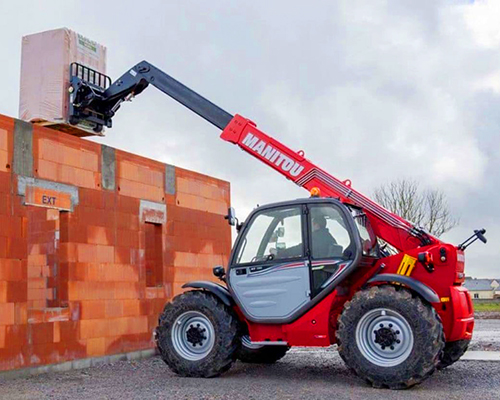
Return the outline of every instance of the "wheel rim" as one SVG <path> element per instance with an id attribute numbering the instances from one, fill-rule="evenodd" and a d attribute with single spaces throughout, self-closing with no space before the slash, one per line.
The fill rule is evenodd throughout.
<path id="1" fill-rule="evenodd" d="M 391 367 L 399 365 L 407 359 L 413 349 L 414 341 L 413 333 L 410 324 L 402 315 L 395 311 L 384 308 L 370 310 L 370 311 L 363 315 L 356 327 L 356 339 L 357 345 L 362 355 L 368 360 L 374 364 L 384 367 Z"/>
<path id="2" fill-rule="evenodd" d="M 248 335 L 244 335 L 241 339 L 242 345 L 246 348 L 254 350 L 260 349 L 260 348 L 264 347 L 264 345 L 252 344 L 252 343 L 249 336 Z"/>
<path id="3" fill-rule="evenodd" d="M 195 361 L 203 359 L 210 353 L 214 346 L 215 340 L 215 333 L 213 325 L 209 319 L 203 313 L 196 311 L 188 311 L 179 316 L 174 323 L 171 334 L 173 347 L 179 355 L 188 360 Z"/>

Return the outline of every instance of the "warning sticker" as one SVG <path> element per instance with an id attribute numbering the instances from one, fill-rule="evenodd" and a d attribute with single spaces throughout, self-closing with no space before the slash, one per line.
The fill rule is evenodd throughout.
<path id="1" fill-rule="evenodd" d="M 404 255 L 396 274 L 410 276 L 415 266 L 417 259 L 408 255 Z"/>

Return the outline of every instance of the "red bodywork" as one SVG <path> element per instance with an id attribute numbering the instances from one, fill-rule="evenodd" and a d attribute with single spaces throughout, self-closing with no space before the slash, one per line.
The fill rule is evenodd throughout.
<path id="1" fill-rule="evenodd" d="M 380 259 L 374 263 L 363 260 L 360 265 L 341 285 L 342 290 L 335 290 L 308 312 L 292 323 L 283 325 L 277 324 L 258 324 L 247 321 L 251 340 L 257 342 L 269 340 L 274 341 L 282 340 L 293 346 L 327 346 L 335 342 L 336 321 L 346 302 L 377 273 L 399 273 L 405 256 L 416 259 L 419 253 L 427 252 L 426 258 L 433 261 L 434 271 L 430 273 L 422 263 L 414 261 L 414 265 L 407 272 L 412 278 L 421 282 L 433 289 L 438 295 L 440 302 L 432 304 L 442 320 L 446 341 L 453 341 L 471 338 L 474 323 L 472 303 L 467 290 L 462 285 L 464 278 L 464 254 L 455 246 L 444 243 L 430 235 L 426 236 L 427 243 L 423 245 L 412 224 L 382 207 L 353 189 L 349 180 L 342 181 L 332 176 L 306 159 L 302 151 L 296 152 L 257 129 L 255 124 L 242 116 L 236 115 L 222 132 L 221 138 L 235 144 L 308 191 L 315 187 L 320 189 L 322 196 L 339 198 L 342 202 L 361 207 L 367 216 L 376 235 L 401 252 L 398 254 Z M 244 318 L 240 310 L 236 311 Z"/>

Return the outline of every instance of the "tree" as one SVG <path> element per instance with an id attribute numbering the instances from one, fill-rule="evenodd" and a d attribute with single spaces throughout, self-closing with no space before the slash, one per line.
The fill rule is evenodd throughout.
<path id="1" fill-rule="evenodd" d="M 445 194 L 441 191 L 436 189 L 421 190 L 417 182 L 409 179 L 401 179 L 382 185 L 374 191 L 374 198 L 378 203 L 392 212 L 413 223 L 417 226 L 422 227 L 437 238 L 457 225 L 459 221 L 451 215 Z"/>

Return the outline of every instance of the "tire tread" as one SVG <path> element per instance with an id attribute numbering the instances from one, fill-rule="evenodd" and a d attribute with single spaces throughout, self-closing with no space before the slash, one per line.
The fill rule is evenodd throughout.
<path id="1" fill-rule="evenodd" d="M 441 323 L 433 307 L 426 303 L 422 299 L 403 288 L 386 285 L 376 286 L 357 292 L 350 301 L 345 304 L 344 309 L 338 318 L 338 328 L 336 334 L 339 353 L 341 357 L 354 373 L 367 381 L 374 387 L 386 387 L 392 389 L 405 389 L 420 383 L 433 374 L 437 367 L 444 347 L 444 337 Z M 357 349 L 355 334 L 356 326 L 360 316 L 370 309 L 370 304 L 377 304 L 391 308 L 391 304 L 398 305 L 398 312 L 402 309 L 407 309 L 419 315 L 414 337 L 423 337 L 434 338 L 434 340 L 427 340 L 422 348 L 414 349 L 410 355 L 413 359 L 410 366 L 398 370 L 392 367 L 386 369 L 386 374 L 377 366 L 364 359 Z"/>
<path id="2" fill-rule="evenodd" d="M 217 376 L 229 369 L 236 358 L 236 354 L 239 349 L 240 343 L 238 332 L 238 321 L 232 310 L 227 307 L 215 296 L 209 292 L 200 290 L 192 290 L 179 295 L 166 304 L 163 311 L 159 317 L 159 324 L 156 330 L 156 343 L 162 359 L 169 366 L 172 371 L 181 376 L 188 377 L 203 377 L 208 378 Z M 204 311 L 210 315 L 217 336 L 213 349 L 209 355 L 202 360 L 194 361 L 186 360 L 176 353 L 171 343 L 171 326 L 179 315 L 188 310 Z"/>

